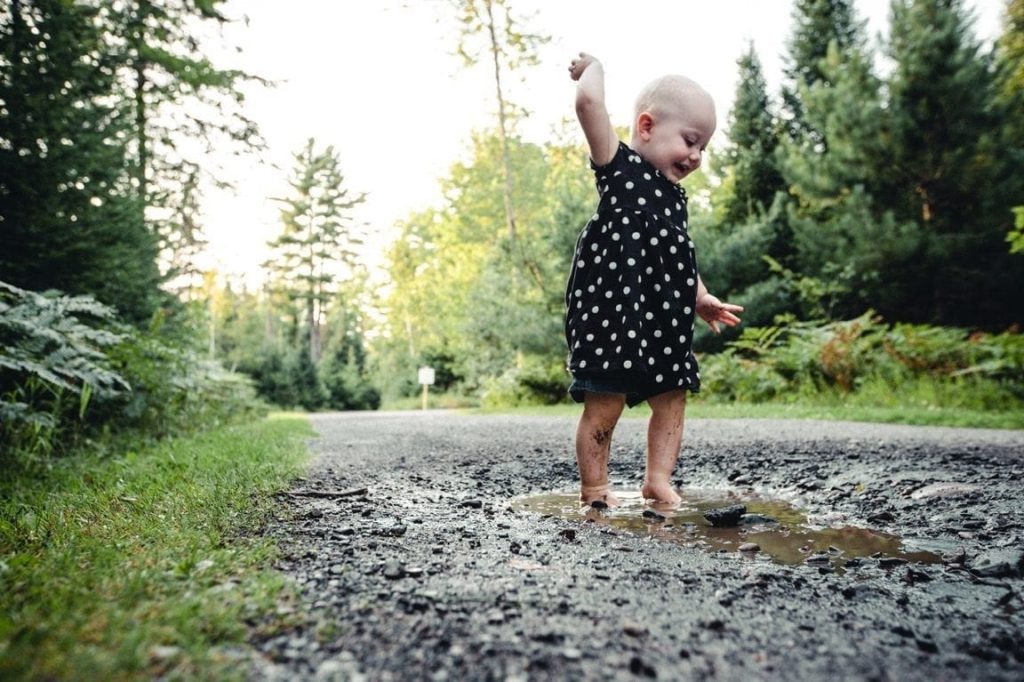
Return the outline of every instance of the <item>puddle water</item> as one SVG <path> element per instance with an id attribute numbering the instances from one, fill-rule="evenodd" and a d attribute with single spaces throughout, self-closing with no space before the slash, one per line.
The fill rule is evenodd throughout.
<path id="1" fill-rule="evenodd" d="M 866 558 L 892 564 L 901 562 L 941 563 L 940 555 L 927 551 L 914 551 L 907 548 L 900 537 L 857 527 L 820 527 L 809 524 L 806 515 L 783 501 L 747 495 L 741 496 L 721 491 L 685 489 L 678 492 L 684 497 L 681 505 L 674 509 L 645 503 L 638 493 L 615 492 L 623 504 L 618 508 L 599 510 L 580 506 L 577 492 L 556 492 L 518 498 L 512 501 L 512 508 L 578 521 L 590 520 L 616 529 L 650 536 L 659 540 L 701 547 L 710 551 L 738 552 L 741 545 L 752 542 L 760 547 L 759 553 L 741 552 L 742 556 L 754 559 L 763 554 L 778 563 L 829 566 L 840 571 L 852 560 Z M 706 510 L 743 504 L 747 510 L 739 525 L 731 527 L 715 527 L 702 515 Z"/>

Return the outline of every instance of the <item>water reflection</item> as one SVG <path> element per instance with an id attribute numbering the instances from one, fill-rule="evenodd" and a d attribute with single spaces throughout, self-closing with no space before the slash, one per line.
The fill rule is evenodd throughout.
<path id="1" fill-rule="evenodd" d="M 808 525 L 807 516 L 784 501 L 720 491 L 685 489 L 680 491 L 683 497 L 681 505 L 674 509 L 646 503 L 638 493 L 615 492 L 622 502 L 620 507 L 603 510 L 581 507 L 576 492 L 555 492 L 513 499 L 513 508 L 579 521 L 590 521 L 626 531 L 647 535 L 664 541 L 702 547 L 710 551 L 738 552 L 741 546 L 753 543 L 759 547 L 759 552 L 739 552 L 743 556 L 753 560 L 763 555 L 779 563 L 821 565 L 841 569 L 852 560 L 869 557 L 883 560 L 883 565 L 902 561 L 938 564 L 942 559 L 932 552 L 908 550 L 900 537 L 857 527 L 819 528 Z M 740 525 L 733 527 L 714 527 L 703 516 L 704 511 L 736 504 L 745 504 L 747 512 Z"/>

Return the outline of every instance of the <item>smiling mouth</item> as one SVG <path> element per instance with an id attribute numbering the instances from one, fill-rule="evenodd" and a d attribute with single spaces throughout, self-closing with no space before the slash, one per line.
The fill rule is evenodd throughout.
<path id="1" fill-rule="evenodd" d="M 675 163 L 675 167 L 682 175 L 686 175 L 690 169 L 682 163 Z"/>

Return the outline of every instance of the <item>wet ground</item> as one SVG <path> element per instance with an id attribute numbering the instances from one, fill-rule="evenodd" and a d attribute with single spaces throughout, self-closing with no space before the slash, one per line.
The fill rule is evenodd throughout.
<path id="1" fill-rule="evenodd" d="M 1024 432 L 951 429 L 808 421 L 692 420 L 676 474 L 685 502 L 677 511 L 646 506 L 636 495 L 643 469 L 644 420 L 624 419 L 613 438 L 612 481 L 626 503 L 616 511 L 580 510 L 574 503 L 573 418 L 472 416 L 433 412 L 320 415 L 313 417 L 317 458 L 308 475 L 281 502 L 279 517 L 267 530 L 284 547 L 279 569 L 300 587 L 301 603 L 279 605 L 300 624 L 292 631 L 253 643 L 263 655 L 252 667 L 251 679 L 416 680 L 676 679 L 1019 680 L 1024 676 Z M 713 510 L 738 505 L 746 508 L 722 527 L 712 527 Z"/>

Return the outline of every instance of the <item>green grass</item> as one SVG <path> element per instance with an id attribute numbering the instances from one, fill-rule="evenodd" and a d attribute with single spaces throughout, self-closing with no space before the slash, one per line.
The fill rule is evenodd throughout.
<path id="1" fill-rule="evenodd" d="M 252 533 L 270 510 L 271 495 L 299 473 L 307 452 L 302 440 L 313 433 L 305 419 L 292 415 L 279 415 L 250 424 L 225 428 L 109 457 L 86 455 L 59 461 L 44 475 L 13 477 L 0 483 L 0 679 L 237 679 L 245 672 L 228 654 L 229 644 L 242 642 L 248 635 L 284 625 L 274 611 L 286 588 L 282 579 L 269 568 L 276 552 L 272 544 Z"/>
<path id="2" fill-rule="evenodd" d="M 687 418 L 709 418 L 816 419 L 905 424 L 1008 429 L 1024 429 L 1024 410 L 1001 411 L 987 411 L 945 407 L 923 406 L 892 406 L 846 405 L 823 402 L 819 404 L 807 403 L 715 403 L 696 398 L 690 400 L 687 409 Z M 562 405 L 508 408 L 493 408 L 468 410 L 474 413 L 506 413 L 559 416 L 578 415 L 581 409 L 579 405 L 563 404 Z M 625 417 L 646 418 L 651 413 L 645 403 L 623 413 Z"/>

